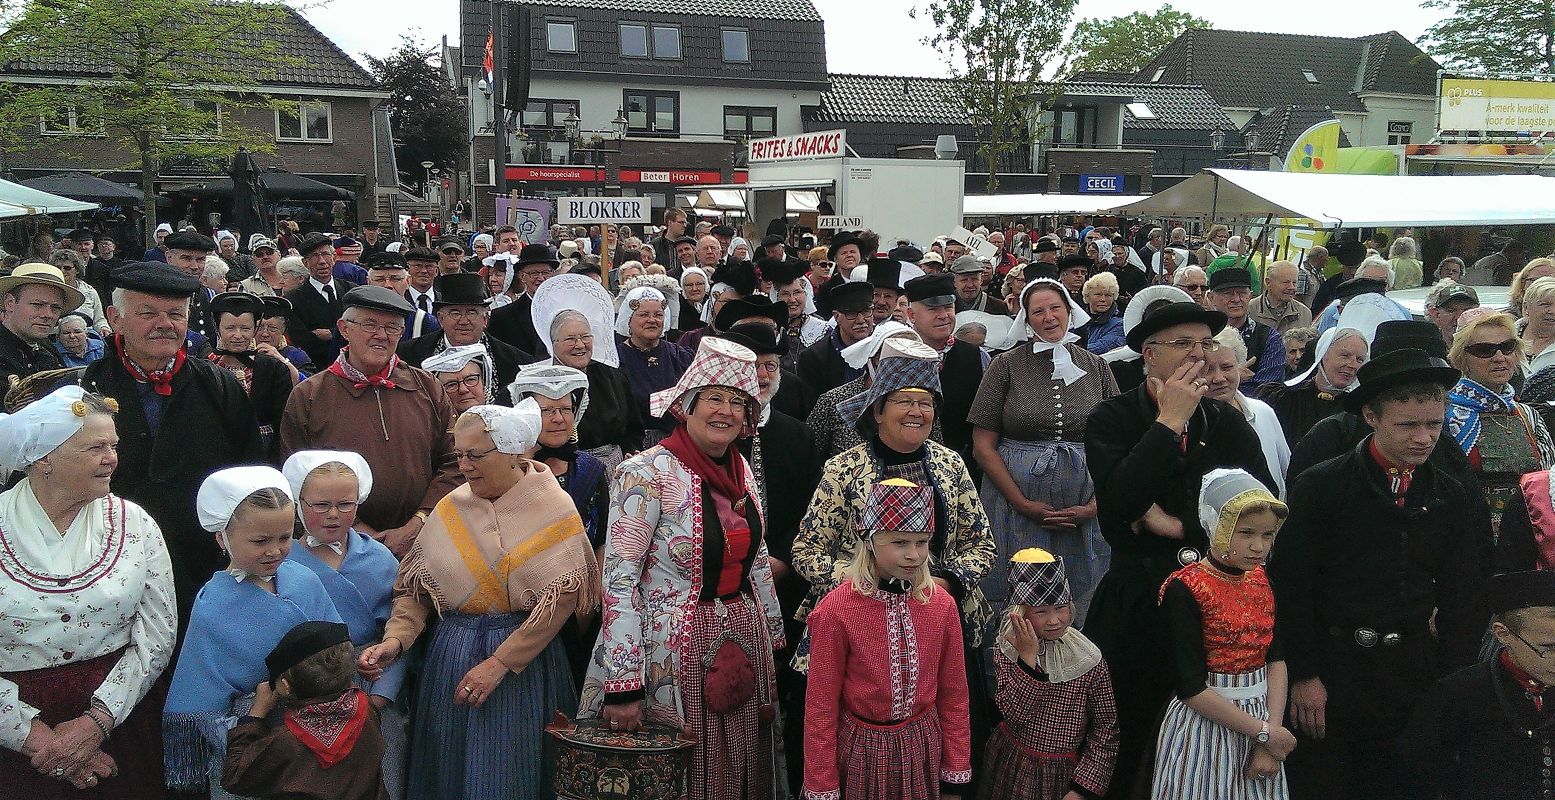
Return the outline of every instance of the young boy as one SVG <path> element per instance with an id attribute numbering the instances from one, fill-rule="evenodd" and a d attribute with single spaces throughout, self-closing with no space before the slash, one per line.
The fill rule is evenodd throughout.
<path id="1" fill-rule="evenodd" d="M 1415 762 L 1411 772 L 1427 785 L 1419 787 L 1418 796 L 1451 798 L 1457 800 L 1549 797 L 1555 789 L 1555 659 L 1555 573 L 1542 570 L 1500 574 L 1489 579 L 1487 595 L 1495 617 L 1490 630 L 1503 647 L 1491 661 L 1470 666 L 1442 679 L 1417 710 L 1399 749 Z"/>

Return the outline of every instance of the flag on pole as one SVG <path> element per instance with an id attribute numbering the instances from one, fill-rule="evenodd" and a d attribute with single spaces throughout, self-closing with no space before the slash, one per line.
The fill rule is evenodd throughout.
<path id="1" fill-rule="evenodd" d="M 484 48 L 483 67 L 484 75 L 488 86 L 493 86 L 494 82 L 494 36 L 490 32 Z"/>

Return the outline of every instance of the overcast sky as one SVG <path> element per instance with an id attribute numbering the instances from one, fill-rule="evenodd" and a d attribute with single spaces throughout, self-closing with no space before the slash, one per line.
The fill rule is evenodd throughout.
<path id="1" fill-rule="evenodd" d="M 912 19 L 907 12 L 922 0 L 812 0 L 826 22 L 828 70 L 832 72 L 922 76 L 948 75 L 943 58 L 920 42 L 933 28 L 924 18 Z M 1292 33 L 1357 36 L 1395 29 L 1413 41 L 1443 15 L 1440 10 L 1421 10 L 1418 0 L 1307 0 L 1301 3 L 1274 4 L 1244 0 L 1172 0 L 1173 7 L 1211 20 L 1217 28 L 1240 30 L 1275 30 Z M 459 0 L 333 0 L 321 6 L 308 2 L 304 15 L 350 54 L 359 58 L 363 52 L 380 55 L 396 46 L 402 33 L 412 34 L 431 44 L 446 36 L 457 45 Z M 1161 3 L 1129 0 L 1079 0 L 1075 18 L 1113 16 L 1158 9 Z"/>

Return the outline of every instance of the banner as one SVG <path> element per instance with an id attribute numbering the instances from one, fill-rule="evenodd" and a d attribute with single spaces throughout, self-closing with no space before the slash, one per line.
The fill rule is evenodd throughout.
<path id="1" fill-rule="evenodd" d="M 1438 100 L 1438 131 L 1542 132 L 1555 130 L 1555 83 L 1547 82 L 1468 78 L 1442 78 Z"/>
<path id="2" fill-rule="evenodd" d="M 1284 171 L 1299 173 L 1337 173 L 1339 166 L 1339 146 L 1342 127 L 1337 119 L 1329 119 L 1312 125 L 1294 140 L 1284 160 Z M 1310 228 L 1279 227 L 1273 237 L 1271 255 L 1282 259 L 1299 261 L 1309 249 L 1326 241 L 1327 233 Z M 1313 225 L 1313 221 L 1293 218 L 1278 218 L 1274 223 L 1286 226 Z"/>
<path id="3" fill-rule="evenodd" d="M 651 219 L 652 211 L 650 199 L 645 197 L 562 197 L 556 199 L 557 209 L 557 223 L 566 224 L 629 223 L 648 223 Z"/>
<path id="4" fill-rule="evenodd" d="M 548 243 L 551 212 L 551 202 L 544 199 L 524 198 L 511 202 L 507 196 L 496 196 L 495 201 L 495 218 L 499 221 L 499 225 L 510 224 L 517 229 L 521 241 L 527 244 Z"/>

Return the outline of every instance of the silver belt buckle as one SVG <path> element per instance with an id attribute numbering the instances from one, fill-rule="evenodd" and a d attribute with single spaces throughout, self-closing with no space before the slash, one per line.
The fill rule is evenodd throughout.
<path id="1" fill-rule="evenodd" d="M 1378 644 L 1380 637 L 1377 631 L 1370 628 L 1362 627 L 1357 629 L 1354 634 L 1354 641 L 1360 646 L 1366 648 L 1370 648 L 1374 647 Z M 1396 637 L 1396 634 L 1390 634 Z"/>
<path id="2" fill-rule="evenodd" d="M 1195 548 L 1189 547 L 1184 547 L 1177 552 L 1177 559 L 1182 566 L 1188 566 L 1200 560 L 1200 554 Z"/>
<path id="3" fill-rule="evenodd" d="M 1393 647 L 1399 645 L 1402 639 L 1401 635 L 1398 633 L 1388 633 L 1382 636 L 1382 645 L 1385 647 Z"/>

